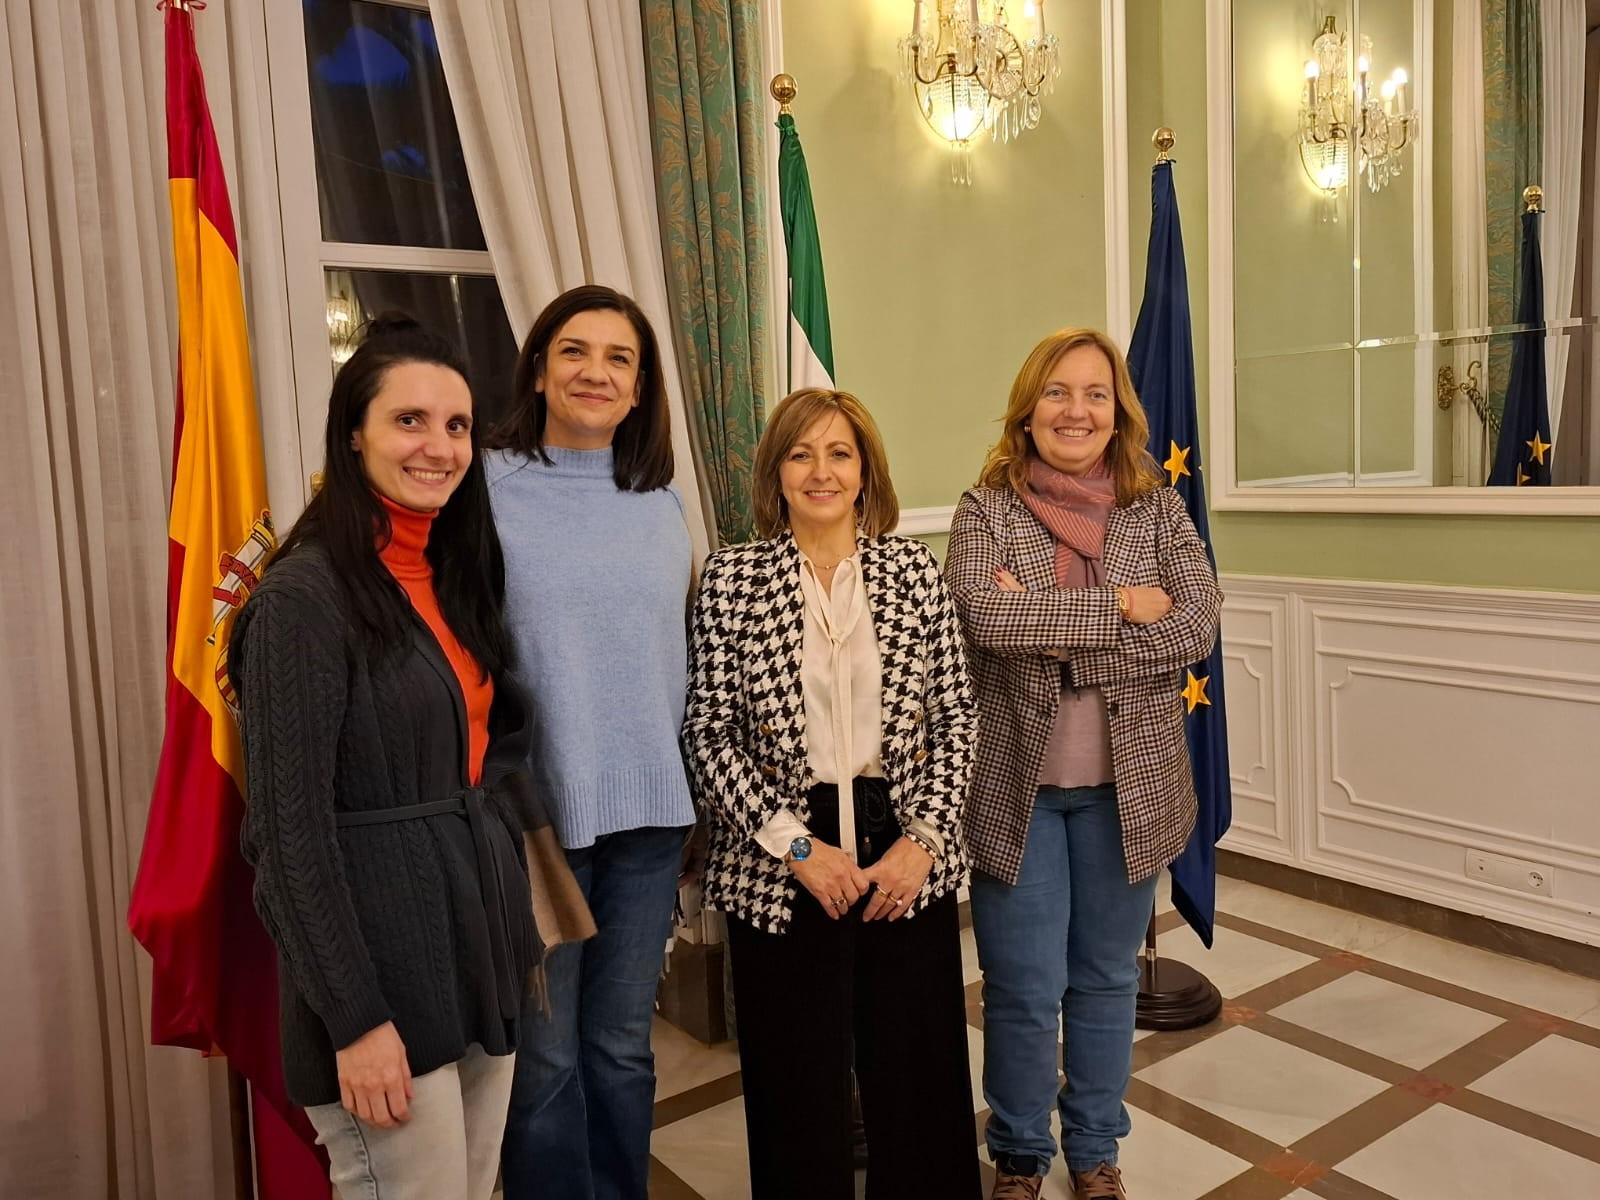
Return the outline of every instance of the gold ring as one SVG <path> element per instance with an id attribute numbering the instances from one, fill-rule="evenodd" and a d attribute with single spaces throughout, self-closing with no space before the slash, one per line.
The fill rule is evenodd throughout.
<path id="1" fill-rule="evenodd" d="M 901 898 L 893 896 L 889 896 L 890 903 L 897 906 L 903 904 L 904 902 Z"/>

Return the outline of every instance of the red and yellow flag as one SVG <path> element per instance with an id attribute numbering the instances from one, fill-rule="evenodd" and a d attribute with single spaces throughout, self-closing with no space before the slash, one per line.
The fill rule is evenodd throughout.
<path id="1" fill-rule="evenodd" d="M 250 870 L 239 849 L 244 772 L 226 673 L 226 647 L 233 616 L 251 591 L 274 543 L 267 498 L 263 450 L 247 337 L 235 225 L 195 44 L 192 11 L 203 3 L 170 0 L 165 4 L 167 135 L 178 306 L 178 386 L 169 544 L 165 734 L 142 853 L 130 903 L 129 927 L 153 957 L 152 1042 L 223 1053 L 250 1083 L 260 1197 L 326 1197 L 330 1188 L 308 1124 L 285 1096 L 279 1052 L 275 951 L 252 907 Z"/>

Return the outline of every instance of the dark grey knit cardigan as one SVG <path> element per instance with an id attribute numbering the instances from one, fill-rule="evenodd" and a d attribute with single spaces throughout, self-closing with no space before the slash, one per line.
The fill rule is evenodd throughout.
<path id="1" fill-rule="evenodd" d="M 281 1041 L 288 1095 L 304 1107 L 340 1100 L 334 1052 L 386 1021 L 394 1021 L 415 1076 L 456 1061 L 474 1041 L 492 1055 L 510 1054 L 517 1046 L 523 982 L 537 952 L 519 822 L 507 802 L 506 790 L 525 786 L 529 734 L 526 705 L 510 679 L 497 679 L 481 788 L 468 787 L 466 706 L 451 666 L 425 622 L 413 612 L 411 643 L 373 657 L 347 615 L 345 598 L 323 549 L 306 545 L 273 564 L 237 619 L 230 650 L 232 678 L 238 692 L 248 785 L 242 850 L 255 869 L 255 904 L 279 951 Z M 393 820 L 383 811 L 434 803 L 445 811 Z"/>

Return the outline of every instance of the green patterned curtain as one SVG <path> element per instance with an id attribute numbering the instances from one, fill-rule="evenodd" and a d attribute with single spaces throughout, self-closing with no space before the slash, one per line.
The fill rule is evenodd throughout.
<path id="1" fill-rule="evenodd" d="M 1539 0 L 1483 0 L 1483 36 L 1488 270 L 1488 317 L 1491 327 L 1513 323 L 1520 276 L 1520 239 L 1523 189 L 1540 181 L 1542 166 L 1542 62 Z M 1509 377 L 1512 339 L 1496 338 L 1489 344 L 1487 395 L 1495 412 L 1503 412 Z"/>
<path id="2" fill-rule="evenodd" d="M 719 539 L 726 544 L 754 537 L 750 482 L 754 451 L 762 423 L 769 291 L 765 178 L 765 96 L 759 40 L 758 0 L 641 0 L 659 208 L 667 274 L 696 441 L 713 502 Z"/>

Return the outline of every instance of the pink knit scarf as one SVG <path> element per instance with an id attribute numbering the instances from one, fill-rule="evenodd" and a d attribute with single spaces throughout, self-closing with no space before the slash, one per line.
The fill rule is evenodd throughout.
<path id="1" fill-rule="evenodd" d="M 1107 519 L 1116 499 L 1114 478 L 1103 458 L 1084 476 L 1073 476 L 1055 469 L 1036 458 L 1029 463 L 1028 487 L 1021 495 L 1022 501 L 1051 534 L 1056 543 L 1055 572 L 1057 586 L 1096 586 L 1104 581 L 1103 546 Z"/>

